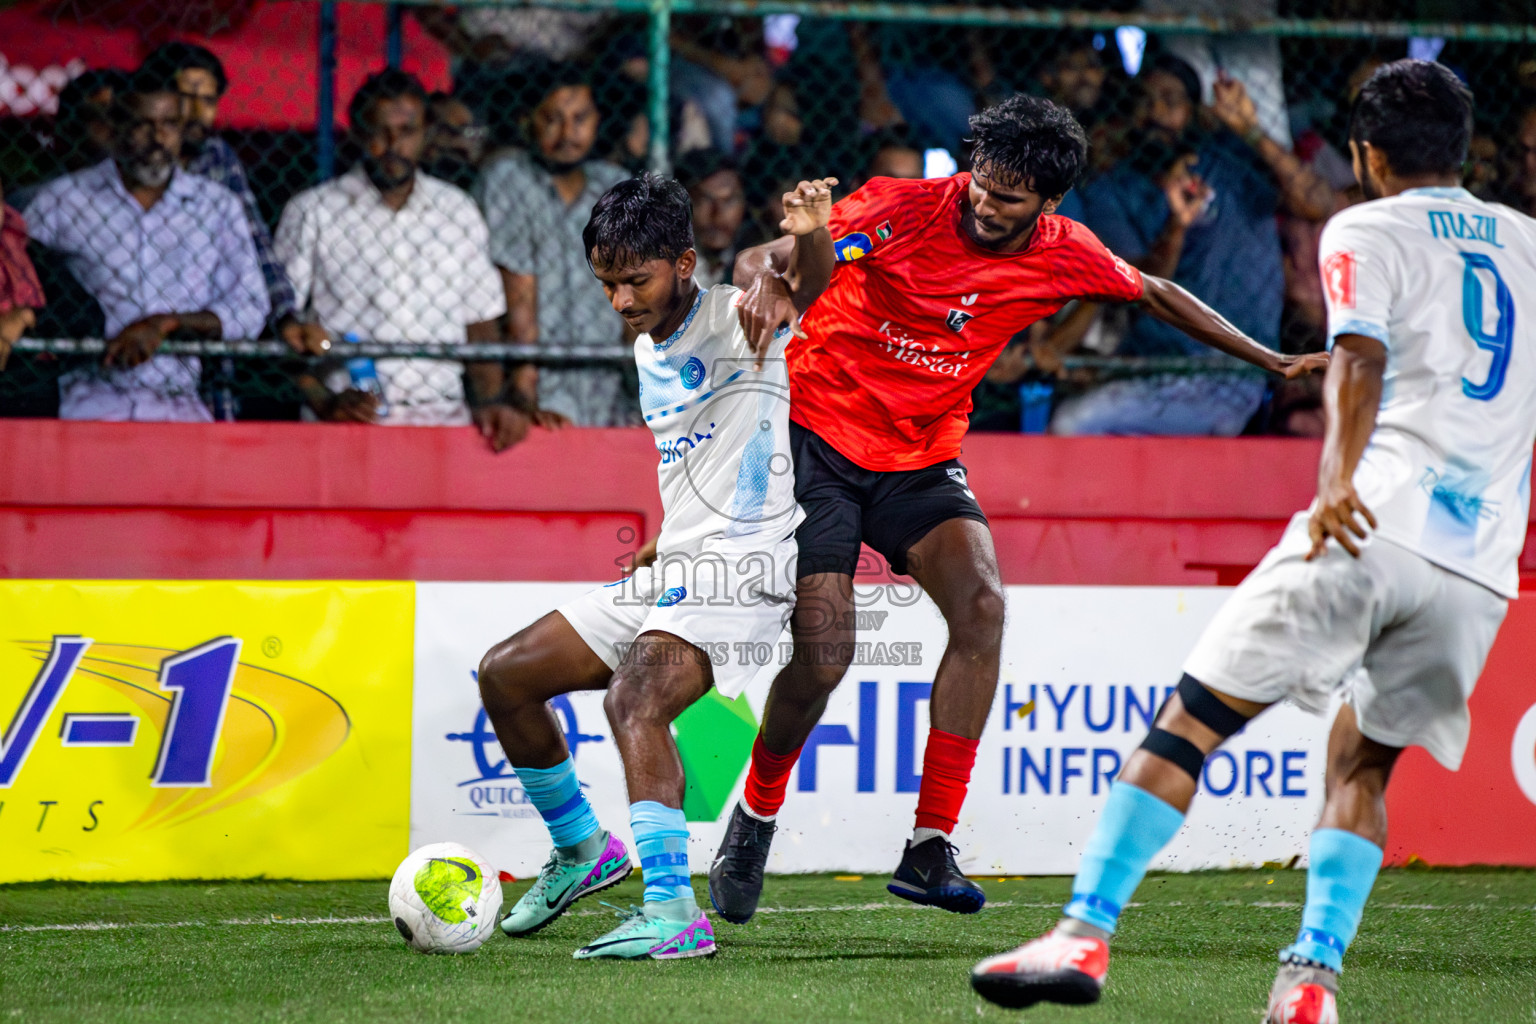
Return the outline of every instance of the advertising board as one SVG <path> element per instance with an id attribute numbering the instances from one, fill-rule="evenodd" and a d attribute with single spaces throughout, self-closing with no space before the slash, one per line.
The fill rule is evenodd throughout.
<path id="1" fill-rule="evenodd" d="M 1178 680 L 1183 657 L 1227 593 L 1223 589 L 1010 587 L 1000 687 L 956 835 L 966 869 L 979 874 L 1071 873 L 1116 771 L 1141 740 L 1158 705 Z M 934 605 L 908 587 L 860 586 L 855 662 L 806 746 L 790 787 L 768 869 L 779 872 L 891 870 L 911 829 L 927 728 L 927 707 L 947 633 Z M 548 837 L 484 721 L 473 671 L 489 647 L 585 589 L 581 584 L 442 584 L 418 585 L 412 845 L 447 839 L 465 842 L 517 875 L 537 870 L 548 853 Z M 1282 705 L 1240 734 L 1208 762 L 1189 825 L 1157 862 L 1158 868 L 1187 869 L 1282 863 L 1302 854 L 1319 809 L 1327 721 Z M 698 705 L 678 722 L 679 747 L 690 778 L 691 861 L 697 871 L 711 859 L 741 784 L 768 685 L 786 651 L 787 634 L 779 645 L 737 645 L 727 656 L 753 659 L 762 668 L 741 702 Z M 552 702 L 588 793 L 604 825 L 628 839 L 627 806 L 620 765 L 598 693 Z"/>
<path id="2" fill-rule="evenodd" d="M 0 584 L 0 718 L 8 723 L 0 757 L 0 881 L 274 877 L 323 879 L 388 876 L 405 849 L 408 809 L 413 584 L 407 583 L 285 583 L 110 581 L 7 581 Z"/>

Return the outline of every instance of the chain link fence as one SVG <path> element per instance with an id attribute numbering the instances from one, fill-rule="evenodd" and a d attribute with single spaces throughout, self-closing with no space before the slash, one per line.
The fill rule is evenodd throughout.
<path id="1" fill-rule="evenodd" d="M 835 174 L 849 191 L 873 176 L 932 176 L 967 168 L 966 118 L 1017 91 L 1046 95 L 1071 109 L 1089 132 L 1091 172 L 1059 211 L 1090 226 L 1121 257 L 1187 286 L 1261 342 L 1292 353 L 1319 349 L 1324 339 L 1316 240 L 1329 215 L 1357 200 L 1345 138 L 1349 99 L 1376 65 L 1408 54 L 1442 61 L 1472 85 L 1479 114 L 1465 185 L 1477 195 L 1536 213 L 1536 3 L 1342 0 L 1148 0 L 1067 10 L 1040 6 L 652 0 L 457 5 L 224 0 L 181 8 L 140 0 L 72 0 L 0 8 L 0 178 L 8 207 L 0 240 L 0 337 L 19 338 L 0 379 L 0 415 L 123 419 L 377 419 L 384 423 L 461 424 L 487 405 L 539 406 L 591 426 L 639 422 L 624 328 L 588 271 L 578 238 L 594 200 L 617 180 L 648 166 L 674 172 L 693 192 L 702 281 L 727 281 L 736 252 L 775 235 L 779 195 L 800 178 Z M 1280 385 L 1218 361 L 1188 339 L 1126 309 L 1070 308 L 1016 339 L 975 393 L 974 428 L 1082 433 L 1315 433 L 1320 426 L 1316 380 Z"/>

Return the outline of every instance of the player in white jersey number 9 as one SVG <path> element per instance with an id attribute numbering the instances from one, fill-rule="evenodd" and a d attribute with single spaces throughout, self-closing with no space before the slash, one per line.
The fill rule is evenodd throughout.
<path id="1" fill-rule="evenodd" d="M 1320 248 L 1333 354 L 1324 388 L 1327 426 L 1315 500 L 1218 612 L 1185 664 L 1183 678 L 1114 785 L 1083 859 L 1062 919 L 1048 935 L 975 965 L 971 982 L 980 994 L 1005 1005 L 1094 1002 L 1104 986 L 1115 925 L 1149 865 L 1181 827 L 1211 752 L 1282 697 L 1319 714 L 1343 697 L 1329 740 L 1325 806 L 1309 845 L 1307 897 L 1296 941 L 1284 950 L 1267 1009 L 1267 1024 L 1338 1024 L 1338 980 L 1382 859 L 1387 830 L 1384 791 L 1402 749 L 1420 745 L 1451 771 L 1458 769 L 1470 735 L 1469 698 L 1518 582 L 1517 560 L 1527 534 L 1531 455 L 1536 429 L 1536 334 L 1516 303 L 1536 293 L 1536 223 L 1511 209 L 1479 200 L 1459 186 L 1473 125 L 1471 95 L 1451 71 L 1438 64 L 1405 59 L 1382 66 L 1363 86 L 1352 114 L 1350 140 L 1356 174 L 1369 201 L 1341 212 L 1325 227 Z"/>

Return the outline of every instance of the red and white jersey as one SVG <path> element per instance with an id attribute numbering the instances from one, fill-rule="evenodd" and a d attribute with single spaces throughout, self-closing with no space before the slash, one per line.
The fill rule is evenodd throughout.
<path id="1" fill-rule="evenodd" d="M 1141 274 L 1113 254 L 1082 224 L 1056 216 L 1041 216 L 1028 248 L 1016 253 L 996 253 L 973 244 L 960 225 L 971 175 L 962 173 L 949 178 L 922 180 L 876 178 L 834 206 L 829 224 L 838 260 L 829 288 L 801 319 L 807 338 L 790 341 L 791 419 L 810 429 L 859 466 L 876 471 L 912 470 L 957 457 L 968 422 L 972 391 L 1011 337 L 1073 300 L 1130 302 L 1142 297 Z"/>
<path id="2" fill-rule="evenodd" d="M 1518 557 L 1526 541 L 1533 443 L 1536 439 L 1536 324 L 1531 303 L 1536 293 L 1536 222 L 1508 207 L 1482 201 L 1461 188 L 1420 188 L 1346 209 L 1329 221 L 1321 237 L 1320 261 L 1329 315 L 1329 340 L 1348 334 L 1377 338 L 1388 350 L 1377 424 L 1354 476 L 1355 488 L 1378 520 L 1380 536 L 1513 599 L 1518 592 Z"/>

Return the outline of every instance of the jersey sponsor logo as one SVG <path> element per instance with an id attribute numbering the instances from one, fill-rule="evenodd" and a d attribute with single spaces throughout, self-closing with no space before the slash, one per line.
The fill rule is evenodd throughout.
<path id="1" fill-rule="evenodd" d="M 938 345 L 928 345 L 906 333 L 904 329 L 885 321 L 878 330 L 885 340 L 885 351 L 895 359 L 943 375 L 959 378 L 967 367 L 971 352 L 951 352 L 941 351 Z"/>
<path id="2" fill-rule="evenodd" d="M 1112 262 L 1116 271 L 1129 281 L 1134 283 L 1137 279 L 1135 273 L 1129 265 L 1120 257 L 1111 254 Z"/>
<path id="3" fill-rule="evenodd" d="M 873 249 L 874 245 L 869 235 L 862 232 L 855 232 L 844 236 L 834 242 L 834 249 L 837 262 L 850 262 L 861 258 L 869 253 Z"/>
<path id="4" fill-rule="evenodd" d="M 957 333 L 962 332 L 967 323 L 974 318 L 974 314 L 951 308 L 947 314 L 945 322 L 949 329 Z"/>
<path id="5" fill-rule="evenodd" d="M 704 363 L 696 356 L 692 356 L 685 363 L 679 373 L 680 380 L 684 387 L 690 390 L 697 389 L 704 382 L 706 375 L 706 369 Z"/>
<path id="6" fill-rule="evenodd" d="M 1500 502 L 1487 500 L 1480 493 L 1471 493 L 1452 478 L 1450 473 L 1438 471 L 1433 468 L 1426 468 L 1418 483 L 1419 489 L 1430 496 L 1432 500 L 1457 523 L 1466 526 L 1471 526 L 1481 520 L 1494 520 L 1500 517 Z"/>
<path id="7" fill-rule="evenodd" d="M 669 588 L 665 591 L 657 603 L 657 608 L 664 608 L 673 606 L 681 602 L 687 596 L 687 591 L 685 587 L 678 586 Z"/>
<path id="8" fill-rule="evenodd" d="M 1501 249 L 1505 247 L 1497 241 L 1498 218 L 1488 215 L 1469 215 L 1456 211 L 1430 210 L 1428 216 L 1432 237 L 1482 242 Z"/>
<path id="9" fill-rule="evenodd" d="M 876 237 L 882 242 L 887 240 L 893 235 L 893 228 L 890 221 L 886 220 L 876 227 Z"/>
<path id="10" fill-rule="evenodd" d="M 1355 285 L 1356 256 L 1351 250 L 1341 250 L 1328 256 L 1322 263 L 1322 272 L 1323 282 L 1331 303 L 1336 308 L 1354 308 L 1356 303 L 1356 292 Z"/>
<path id="11" fill-rule="evenodd" d="M 717 424 L 711 422 L 707 431 L 696 430 L 674 439 L 663 439 L 657 443 L 657 449 L 663 466 L 681 460 L 694 448 L 713 438 L 713 430 Z"/>

